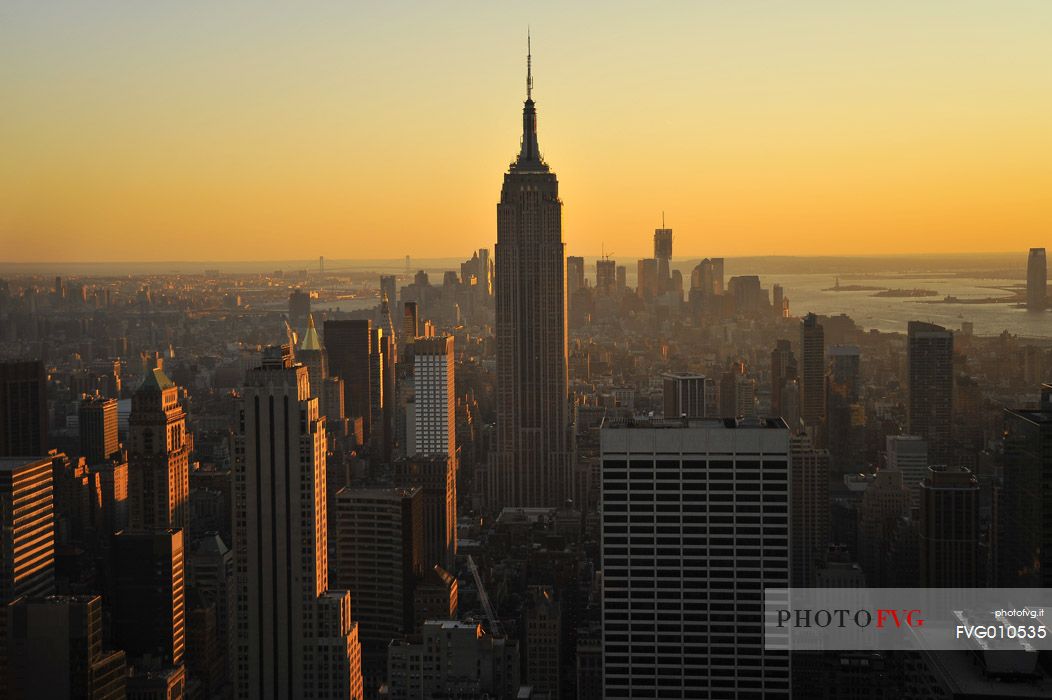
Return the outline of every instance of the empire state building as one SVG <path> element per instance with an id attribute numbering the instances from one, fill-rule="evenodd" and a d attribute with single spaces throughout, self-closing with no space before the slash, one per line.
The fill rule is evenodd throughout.
<path id="1" fill-rule="evenodd" d="M 558 180 L 539 153 L 535 104 L 532 98 L 532 65 L 528 51 L 527 90 L 523 113 L 523 131 L 520 152 L 505 175 L 497 212 L 497 241 L 495 249 L 495 290 L 497 353 L 497 451 L 488 488 L 491 507 L 558 507 L 574 495 L 568 433 L 567 326 L 565 254 L 561 228 L 562 203 L 558 194 Z"/>

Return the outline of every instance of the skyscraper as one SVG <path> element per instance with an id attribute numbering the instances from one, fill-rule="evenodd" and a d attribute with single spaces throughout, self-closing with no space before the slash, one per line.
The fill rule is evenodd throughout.
<path id="1" fill-rule="evenodd" d="M 0 545 L 2 552 L 0 559 L 0 608 L 20 596 L 46 596 L 55 592 L 55 519 L 52 457 L 46 456 L 29 460 L 10 458 L 0 459 Z"/>
<path id="2" fill-rule="evenodd" d="M 404 346 L 412 344 L 419 333 L 418 304 L 414 301 L 409 301 L 404 303 L 403 326 L 403 337 L 402 342 Z"/>
<path id="3" fill-rule="evenodd" d="M 604 698 L 655 697 L 790 697 L 790 659 L 786 652 L 764 651 L 762 589 L 788 587 L 790 579 L 789 466 L 789 433 L 781 419 L 734 421 L 636 421 L 612 423 L 601 432 L 602 477 Z"/>
<path id="4" fill-rule="evenodd" d="M 567 294 L 571 295 L 580 289 L 585 288 L 584 263 L 584 258 L 577 256 L 567 256 L 566 261 L 566 266 Z"/>
<path id="5" fill-rule="evenodd" d="M 133 396 L 128 430 L 129 444 L 128 454 L 129 526 L 135 529 L 186 528 L 189 508 L 189 458 L 192 440 L 186 425 L 186 414 L 179 402 L 179 389 L 158 366 L 148 371 L 142 384 Z"/>
<path id="6" fill-rule="evenodd" d="M 105 462 L 119 452 L 118 429 L 118 407 L 117 400 L 97 397 L 83 399 L 79 408 L 79 424 L 80 452 L 89 465 L 97 465 Z"/>
<path id="7" fill-rule="evenodd" d="M 372 358 L 373 338 L 371 320 L 326 320 L 324 324 L 324 342 L 328 357 L 329 371 L 344 380 L 344 412 L 349 418 L 362 417 L 363 435 L 367 443 L 370 439 L 373 419 L 372 413 L 373 395 L 372 388 L 374 369 Z"/>
<path id="8" fill-rule="evenodd" d="M 950 467 L 938 465 L 929 468 L 927 477 L 921 482 L 921 510 L 919 543 L 920 555 L 920 585 L 926 587 L 970 587 L 979 585 L 978 569 L 979 555 L 979 483 L 967 467 Z"/>
<path id="9" fill-rule="evenodd" d="M 1052 385 L 1046 384 L 1041 387 L 1041 402 L 1038 409 L 1006 409 L 1004 423 L 1004 457 L 1003 484 L 998 505 L 997 542 L 997 586 L 1052 587 L 1052 489 L 1048 488 L 1052 481 Z"/>
<path id="10" fill-rule="evenodd" d="M 771 416 L 786 418 L 785 408 L 783 404 L 783 396 L 787 382 L 798 379 L 797 361 L 791 349 L 790 340 L 781 339 L 776 341 L 776 348 L 772 351 L 770 375 L 771 379 Z M 797 426 L 790 426 L 794 431 Z"/>
<path id="11" fill-rule="evenodd" d="M 655 229 L 653 241 L 654 255 L 656 262 L 657 286 L 658 292 L 662 293 L 669 290 L 671 283 L 671 263 L 673 240 L 673 234 L 672 229 L 664 228 Z"/>
<path id="12" fill-rule="evenodd" d="M 561 226 L 562 203 L 558 195 L 558 181 L 539 153 L 535 104 L 532 98 L 532 71 L 528 54 L 527 95 L 523 112 L 523 132 L 520 153 L 505 175 L 497 211 L 496 278 L 497 406 L 497 447 L 489 489 L 489 506 L 558 506 L 573 495 L 572 466 L 569 457 L 567 326 L 565 255 Z"/>
<path id="13" fill-rule="evenodd" d="M 114 640 L 117 646 L 126 652 L 130 661 L 149 670 L 177 667 L 183 664 L 186 645 L 185 566 L 184 532 L 177 529 L 157 529 L 152 531 L 122 531 L 113 540 L 112 567 L 113 575 L 112 596 L 108 604 L 112 610 Z"/>
<path id="14" fill-rule="evenodd" d="M 908 325 L 908 433 L 927 439 L 930 464 L 949 464 L 951 457 L 953 409 L 953 333 L 938 325 L 911 320 Z"/>
<path id="15" fill-rule="evenodd" d="M 455 463 L 457 454 L 456 441 L 456 405 L 454 363 L 454 336 L 441 336 L 430 338 L 421 338 L 414 345 L 412 354 L 414 398 L 408 407 L 407 426 L 407 455 L 445 455 Z"/>
<path id="16" fill-rule="evenodd" d="M 0 457 L 28 457 L 47 455 L 47 421 L 46 376 L 43 364 L 39 361 L 20 361 L 16 362 L 0 362 Z"/>
<path id="17" fill-rule="evenodd" d="M 404 489 L 417 487 L 423 490 L 423 567 L 428 568 L 438 564 L 447 569 L 453 569 L 457 544 L 456 468 L 454 460 L 443 454 L 413 456 L 393 463 L 393 481 L 396 486 Z"/>
<path id="18" fill-rule="evenodd" d="M 817 572 L 822 563 L 830 542 L 830 507 L 829 496 L 830 456 L 827 450 L 814 448 L 811 438 L 804 432 L 791 436 L 790 445 L 791 526 L 790 535 L 792 554 L 792 586 L 816 586 Z"/>
<path id="19" fill-rule="evenodd" d="M 414 627 L 413 587 L 422 573 L 423 521 L 423 500 L 420 488 L 400 489 L 396 488 L 372 489 L 345 487 L 337 493 L 332 516 L 336 522 L 332 531 L 336 538 L 332 571 L 333 585 L 349 590 L 353 603 L 353 617 L 357 624 L 362 648 L 362 676 L 368 692 L 374 693 L 386 676 L 386 652 L 389 642 L 412 632 Z"/>
<path id="20" fill-rule="evenodd" d="M 826 379 L 826 433 L 824 441 L 829 451 L 833 473 L 838 475 L 858 473 L 861 461 L 860 455 L 863 439 L 864 421 L 862 415 L 863 407 L 860 403 L 861 387 L 861 355 L 858 347 L 851 345 L 836 345 L 828 349 L 828 371 Z"/>
<path id="21" fill-rule="evenodd" d="M 901 472 L 904 485 L 912 491 L 914 505 L 919 506 L 919 488 L 922 481 L 928 474 L 929 461 L 928 456 L 928 447 L 926 441 L 919 436 L 911 435 L 888 435 L 886 439 L 886 468 Z"/>
<path id="22" fill-rule="evenodd" d="M 1027 310 L 1043 310 L 1047 308 L 1047 270 L 1046 253 L 1044 248 L 1031 248 L 1028 255 L 1027 274 Z"/>
<path id="23" fill-rule="evenodd" d="M 237 697 L 275 700 L 280 697 L 362 698 L 362 687 L 357 626 L 352 621 L 348 591 L 328 591 L 325 421 L 319 412 L 318 400 L 310 395 L 307 368 L 293 362 L 289 346 L 265 349 L 262 366 L 246 374 L 239 424 L 234 471 L 235 550 L 237 597 Z"/>
<path id="24" fill-rule="evenodd" d="M 126 665 L 124 651 L 103 651 L 102 599 L 96 595 L 79 596 L 52 596 L 28 599 L 12 608 L 12 660 L 14 667 L 14 681 L 8 698 L 83 698 L 93 700 L 124 700 Z"/>
<path id="25" fill-rule="evenodd" d="M 801 358 L 801 418 L 808 427 L 818 427 L 824 419 L 826 411 L 824 331 L 815 314 L 810 313 L 801 321 L 801 340 L 800 344 Z"/>

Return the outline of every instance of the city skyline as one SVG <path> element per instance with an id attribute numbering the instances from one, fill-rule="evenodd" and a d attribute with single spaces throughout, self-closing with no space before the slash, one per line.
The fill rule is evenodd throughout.
<path id="1" fill-rule="evenodd" d="M 558 155 L 566 200 L 566 243 L 570 254 L 609 252 L 632 259 L 648 252 L 640 233 L 657 228 L 664 210 L 680 251 L 734 255 L 970 252 L 1040 246 L 1052 223 L 1052 211 L 1040 201 L 1052 182 L 1047 166 L 1052 140 L 1044 126 L 1052 110 L 1043 37 L 1052 13 L 1044 4 L 1020 3 L 1015 13 L 958 4 L 954 24 L 936 7 L 841 8 L 825 2 L 792 8 L 623 8 L 597 16 L 593 8 L 530 7 L 531 18 L 474 6 L 438 13 L 423 6 L 409 23 L 383 9 L 325 8 L 308 16 L 266 4 L 250 15 L 228 8 L 120 11 L 117 7 L 11 5 L 0 33 L 13 70 L 0 75 L 12 95 L 5 148 L 18 168 L 0 169 L 0 237 L 11 261 L 136 261 L 163 257 L 153 240 L 179 236 L 181 257 L 224 261 L 294 237 L 307 249 L 333 257 L 386 257 L 406 251 L 425 256 L 492 245 L 493 171 L 514 155 L 506 145 L 518 126 L 504 106 L 517 92 L 526 25 L 533 24 L 536 74 L 546 116 L 546 147 Z M 408 212 L 397 204 L 409 191 L 420 205 Z"/>

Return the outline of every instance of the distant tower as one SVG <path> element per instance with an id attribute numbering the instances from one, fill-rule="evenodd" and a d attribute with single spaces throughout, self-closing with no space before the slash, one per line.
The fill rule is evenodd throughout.
<path id="1" fill-rule="evenodd" d="M 372 384 L 373 371 L 372 350 L 374 344 L 371 321 L 364 319 L 348 320 L 326 320 L 324 324 L 324 341 L 330 373 L 344 379 L 344 412 L 349 418 L 362 417 L 363 436 L 366 441 L 370 440 L 373 419 L 372 410 L 373 399 Z"/>
<path id="2" fill-rule="evenodd" d="M 908 433 L 927 439 L 930 464 L 945 465 L 950 463 L 953 414 L 953 333 L 940 326 L 911 320 L 908 325 Z"/>
<path id="3" fill-rule="evenodd" d="M 557 179 L 539 153 L 535 104 L 532 98 L 532 73 L 528 51 L 527 96 L 523 111 L 521 151 L 506 173 L 497 210 L 496 279 L 497 408 L 497 450 L 489 499 L 490 507 L 559 507 L 573 494 L 572 467 L 569 450 L 568 412 L 566 268 L 561 226 L 562 203 L 559 197 Z"/>
<path id="4" fill-rule="evenodd" d="M 791 573 L 792 585 L 805 587 L 816 585 L 817 571 L 824 559 L 830 540 L 829 480 L 830 476 L 830 455 L 827 450 L 814 448 L 811 438 L 806 433 L 802 432 L 790 437 L 790 468 L 791 518 L 790 537 L 792 553 L 791 560 Z"/>
<path id="5" fill-rule="evenodd" d="M 319 256 L 319 273 L 323 275 L 325 271 L 325 260 L 324 256 Z"/>
<path id="6" fill-rule="evenodd" d="M 801 323 L 801 387 L 802 395 L 801 418 L 807 426 L 819 426 L 825 418 L 826 406 L 825 375 L 825 354 L 824 331 L 815 314 L 809 313 Z"/>
<path id="7" fill-rule="evenodd" d="M 193 439 L 186 426 L 186 414 L 179 402 L 179 390 L 160 368 L 156 367 L 148 371 L 142 384 L 133 396 L 128 430 L 129 442 L 128 452 L 129 523 L 132 528 L 186 528 L 189 506 L 189 456 Z"/>
<path id="8" fill-rule="evenodd" d="M 615 274 L 616 261 L 604 258 L 596 261 L 596 289 L 598 294 L 605 295 L 610 295 L 614 292 L 616 283 L 616 272 Z"/>
<path id="9" fill-rule="evenodd" d="M 664 214 L 661 228 L 655 230 L 653 244 L 657 270 L 657 286 L 659 292 L 668 291 L 670 285 L 673 236 L 672 229 L 664 228 Z"/>
<path id="10" fill-rule="evenodd" d="M 567 280 L 567 293 L 569 296 L 585 286 L 584 265 L 584 258 L 577 256 L 569 256 L 566 258 Z"/>
<path id="11" fill-rule="evenodd" d="M 1043 310 L 1047 308 L 1047 268 L 1045 248 L 1031 248 L 1029 252 L 1027 271 L 1027 310 Z"/>

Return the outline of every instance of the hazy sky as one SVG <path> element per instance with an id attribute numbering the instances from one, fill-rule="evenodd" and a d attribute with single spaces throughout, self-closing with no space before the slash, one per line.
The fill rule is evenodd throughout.
<path id="1" fill-rule="evenodd" d="M 831 254 L 1007 250 L 1052 245 L 1052 2 L 596 2 L 136 2 L 5 0 L 0 6 L 0 260 L 263 259 L 463 255 L 494 242 L 501 176 L 518 149 L 524 88 L 526 27 L 531 25 L 541 150 L 560 178 L 567 254 L 598 254 L 602 246 L 627 262 L 648 253 L 663 210 L 676 236 L 675 255 Z"/>

